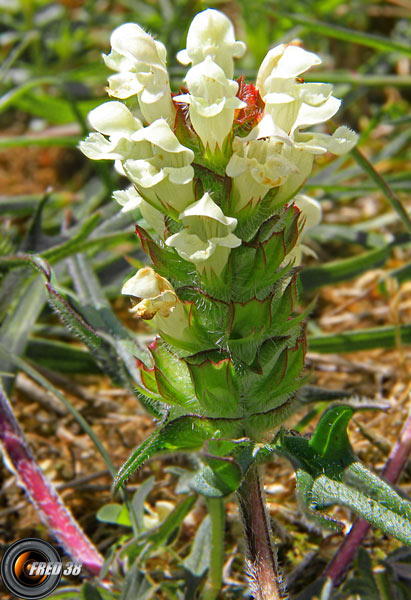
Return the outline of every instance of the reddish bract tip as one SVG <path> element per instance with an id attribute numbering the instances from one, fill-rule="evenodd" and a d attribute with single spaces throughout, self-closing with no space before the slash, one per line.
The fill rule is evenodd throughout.
<path id="1" fill-rule="evenodd" d="M 261 97 L 258 89 L 252 84 L 245 84 L 245 77 L 241 76 L 237 81 L 239 85 L 239 90 L 236 96 L 248 105 L 246 107 L 237 111 L 235 116 L 234 123 L 239 125 L 248 124 L 252 127 L 256 125 L 261 120 L 265 105 Z"/>

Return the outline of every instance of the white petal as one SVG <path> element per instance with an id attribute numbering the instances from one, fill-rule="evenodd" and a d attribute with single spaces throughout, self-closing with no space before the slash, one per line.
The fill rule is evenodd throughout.
<path id="1" fill-rule="evenodd" d="M 187 165 L 187 166 L 175 168 L 173 167 L 164 167 L 163 172 L 167 174 L 169 179 L 171 183 L 178 184 L 186 184 L 192 181 L 194 176 L 194 170 L 191 165 Z"/>
<path id="2" fill-rule="evenodd" d="M 132 210 L 139 208 L 143 200 L 141 196 L 134 187 L 135 186 L 131 186 L 125 190 L 118 190 L 113 192 L 113 198 L 123 207 L 121 212 L 128 212 Z"/>
<path id="3" fill-rule="evenodd" d="M 298 97 L 301 101 L 306 103 L 312 106 L 318 106 L 322 104 L 331 96 L 333 88 L 332 84 L 318 83 L 308 83 L 304 84 L 299 84 L 295 87 L 298 92 Z"/>
<path id="4" fill-rule="evenodd" d="M 190 262 L 196 263 L 205 261 L 212 255 L 216 248 L 215 244 L 209 240 L 205 242 L 200 239 L 196 234 L 190 234 L 186 229 L 169 237 L 165 242 L 167 246 L 174 247 L 181 257 Z"/>
<path id="5" fill-rule="evenodd" d="M 320 223 L 322 218 L 322 208 L 320 203 L 314 199 L 304 194 L 299 194 L 295 196 L 294 201 L 295 205 L 301 210 L 302 216 L 305 220 L 304 231 L 313 227 L 314 227 Z"/>
<path id="6" fill-rule="evenodd" d="M 230 248 L 235 248 L 240 246 L 242 242 L 243 241 L 232 233 L 228 233 L 226 236 L 222 237 L 215 238 L 211 238 L 210 241 L 217 246 L 220 246 Z"/>
<path id="7" fill-rule="evenodd" d="M 89 158 L 93 160 L 107 160 L 124 159 L 129 154 L 130 148 L 130 143 L 126 138 L 121 138 L 114 142 L 107 140 L 101 133 L 91 133 L 85 140 L 80 142 L 79 145 L 80 150 Z"/>
<path id="8" fill-rule="evenodd" d="M 201 199 L 193 203 L 189 206 L 179 215 L 179 219 L 184 222 L 184 218 L 195 216 L 207 217 L 213 219 L 230 228 L 231 232 L 236 227 L 237 223 L 237 219 L 225 216 L 221 209 L 212 199 L 209 193 L 206 192 Z"/>
<path id="9" fill-rule="evenodd" d="M 112 101 L 103 104 L 91 111 L 88 116 L 88 121 L 93 128 L 102 133 L 108 135 L 120 135 L 127 136 L 142 128 L 142 124 L 140 120 L 133 116 L 131 112 L 122 102 Z"/>
<path id="10" fill-rule="evenodd" d="M 123 287 L 121 292 L 122 294 L 144 299 L 155 298 L 165 291 L 170 291 L 174 292 L 170 282 L 156 273 L 151 267 L 144 267 L 138 271 L 135 275 L 126 282 Z"/>
<path id="11" fill-rule="evenodd" d="M 145 64 L 164 64 L 164 61 L 160 58 L 158 48 L 153 38 L 148 34 L 138 25 L 134 23 L 126 23 L 115 29 L 112 34 L 110 40 L 112 48 L 118 53 L 124 56 L 130 60 L 134 60 Z M 163 49 L 160 53 L 164 54 Z"/>
<path id="12" fill-rule="evenodd" d="M 149 161 L 140 159 L 142 160 L 126 160 L 123 165 L 128 177 L 138 185 L 144 188 L 150 188 L 161 182 L 166 176 L 163 170 L 159 170 L 153 165 Z"/>
<path id="13" fill-rule="evenodd" d="M 284 76 L 289 77 L 291 76 L 296 77 L 306 71 L 313 66 L 321 64 L 321 59 L 315 54 L 305 50 L 299 46 L 293 45 L 287 45 L 284 51 L 278 62 L 276 73 L 278 77 Z"/>
<path id="14" fill-rule="evenodd" d="M 125 99 L 137 94 L 144 88 L 134 73 L 126 72 L 122 72 L 111 76 L 108 79 L 109 86 L 108 91 L 108 95 L 121 99 Z"/>
<path id="15" fill-rule="evenodd" d="M 235 40 L 234 28 L 230 20 L 222 13 L 213 9 L 206 9 L 195 16 L 190 26 L 187 36 L 187 48 L 177 54 L 177 58 L 181 63 L 186 65 L 191 62 L 195 65 L 203 61 L 207 57 L 209 57 L 222 68 L 228 78 L 233 76 L 233 58 L 239 58 L 245 53 L 245 43 Z"/>
<path id="16" fill-rule="evenodd" d="M 311 106 L 307 104 L 302 104 L 297 117 L 292 128 L 292 133 L 299 128 L 303 128 L 326 121 L 336 114 L 342 101 L 332 96 L 327 101 L 320 106 Z"/>
<path id="17" fill-rule="evenodd" d="M 347 127 L 343 126 L 338 128 L 331 136 L 326 134 L 305 132 L 296 132 L 295 138 L 296 142 L 296 146 L 314 154 L 320 154 L 328 151 L 334 153 L 332 154 L 341 155 L 347 153 L 355 146 L 358 140 L 358 135 L 353 131 Z"/>
<path id="18" fill-rule="evenodd" d="M 147 127 L 137 132 L 132 139 L 135 141 L 145 140 L 158 147 L 170 153 L 173 153 L 181 155 L 186 163 L 191 163 L 194 158 L 194 154 L 193 151 L 187 148 L 180 143 L 165 119 L 158 119 Z"/>

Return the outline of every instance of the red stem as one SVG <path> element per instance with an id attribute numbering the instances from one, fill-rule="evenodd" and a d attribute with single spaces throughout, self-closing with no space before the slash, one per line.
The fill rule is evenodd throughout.
<path id="1" fill-rule="evenodd" d="M 0 439 L 10 463 L 17 474 L 29 498 L 35 506 L 41 519 L 49 530 L 50 529 L 72 558 L 83 565 L 91 574 L 98 575 L 103 565 L 104 559 L 92 544 L 62 501 L 52 485 L 43 474 L 29 448 L 24 435 L 14 415 L 10 403 L 0 387 Z"/>
<path id="2" fill-rule="evenodd" d="M 343 541 L 340 547 L 325 570 L 324 575 L 332 580 L 334 587 L 338 584 L 349 567 L 371 526 L 368 522 L 363 519 L 356 519 L 350 531 Z M 411 452 L 411 414 L 410 414 L 389 456 L 382 472 L 382 476 L 388 483 L 396 483 L 399 479 L 403 470 L 407 464 L 408 458 Z"/>

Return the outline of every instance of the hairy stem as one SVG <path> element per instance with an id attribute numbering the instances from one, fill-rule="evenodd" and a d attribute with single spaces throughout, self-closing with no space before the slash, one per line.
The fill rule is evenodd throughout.
<path id="1" fill-rule="evenodd" d="M 273 541 L 269 515 L 266 508 L 258 467 L 252 466 L 248 471 L 238 492 L 238 496 L 245 536 L 245 540 L 247 551 L 247 563 L 249 572 L 250 586 L 255 600 L 285 600 L 287 595 L 283 588 L 281 575 L 278 568 L 276 553 Z"/>
<path id="2" fill-rule="evenodd" d="M 211 521 L 211 549 L 210 564 L 208 580 L 205 587 L 203 595 L 203 600 L 215 600 L 217 597 L 222 585 L 222 579 L 224 556 L 224 530 L 225 514 L 224 501 L 219 498 L 207 498 L 206 502 Z"/>

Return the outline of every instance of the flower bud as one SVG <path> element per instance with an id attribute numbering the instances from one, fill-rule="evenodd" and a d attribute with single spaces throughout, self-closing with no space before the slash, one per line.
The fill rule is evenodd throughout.
<path id="1" fill-rule="evenodd" d="M 195 16 L 189 28 L 187 36 L 187 48 L 181 51 L 177 54 L 177 58 L 182 64 L 187 65 L 191 63 L 194 66 L 204 61 L 209 56 L 214 62 L 222 68 L 226 76 L 231 79 L 233 77 L 234 69 L 233 58 L 238 58 L 244 55 L 246 47 L 244 43 L 240 41 L 235 41 L 234 29 L 230 20 L 222 13 L 213 9 L 207 9 Z"/>
<path id="2" fill-rule="evenodd" d="M 203 62 L 193 67 L 189 70 L 185 79 L 190 93 L 174 97 L 175 102 L 183 102 L 189 104 L 190 110 L 190 119 L 193 127 L 203 144 L 204 148 L 209 147 L 213 153 L 217 146 L 221 149 L 225 139 L 232 129 L 235 110 L 245 107 L 245 103 L 235 96 L 238 90 L 238 83 L 227 78 L 222 68 L 213 62 L 209 55 Z"/>
<path id="3" fill-rule="evenodd" d="M 189 206 L 179 215 L 179 219 L 186 228 L 166 239 L 166 245 L 174 247 L 179 255 L 184 259 L 195 264 L 199 272 L 212 271 L 217 275 L 222 272 L 227 262 L 231 249 L 241 245 L 241 240 L 232 233 L 237 224 L 237 219 L 224 216 L 220 206 L 216 205 L 207 191 L 201 199 Z"/>
<path id="4" fill-rule="evenodd" d="M 166 49 L 161 42 L 156 41 L 137 24 L 127 23 L 114 30 L 111 37 L 112 50 L 110 54 L 103 57 L 107 66 L 111 69 L 118 71 L 118 74 L 109 77 L 109 94 L 120 99 L 124 99 L 133 95 L 137 95 L 141 111 L 145 119 L 150 123 L 159 118 L 164 118 L 173 126 L 176 112 L 172 101 L 166 64 Z"/>

